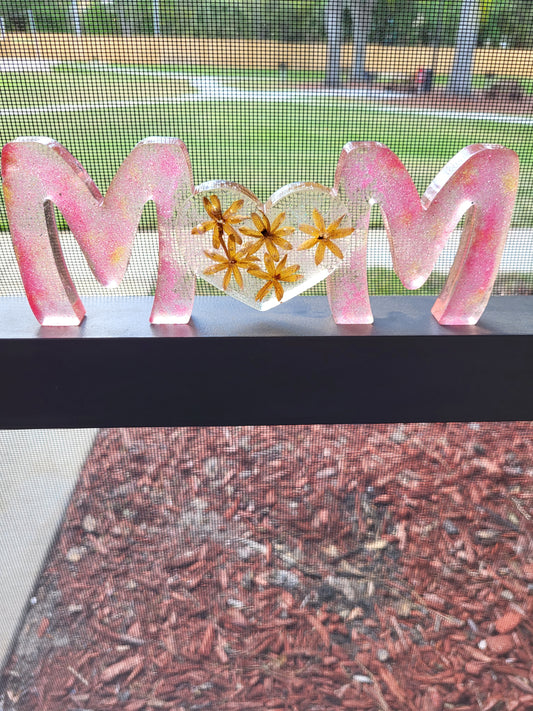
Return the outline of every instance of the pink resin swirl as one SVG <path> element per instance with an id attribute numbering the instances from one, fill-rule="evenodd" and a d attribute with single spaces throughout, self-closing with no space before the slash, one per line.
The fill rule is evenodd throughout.
<path id="1" fill-rule="evenodd" d="M 173 224 L 176 208 L 193 192 L 192 173 L 186 147 L 180 140 L 171 138 L 149 138 L 138 144 L 119 168 L 104 199 L 84 169 L 62 145 L 48 138 L 22 138 L 4 146 L 2 153 L 2 171 L 5 202 L 14 247 L 27 296 L 35 316 L 42 325 L 79 325 L 86 313 L 65 264 L 58 237 L 53 204 L 61 211 L 97 280 L 105 286 L 112 287 L 120 283 L 127 268 L 134 239 L 144 205 L 151 199 L 156 205 L 159 233 L 159 268 L 154 301 L 150 321 L 154 323 L 185 323 L 189 321 L 194 298 L 195 278 L 187 266 L 180 262 L 175 250 Z"/>
<path id="2" fill-rule="evenodd" d="M 392 253 L 394 269 L 406 288 L 417 289 L 424 283 L 435 266 L 438 257 L 462 216 L 468 211 L 457 255 L 443 290 L 432 307 L 432 313 L 441 325 L 476 324 L 486 306 L 495 280 L 511 219 L 518 186 L 519 167 L 517 155 L 511 150 L 495 145 L 477 144 L 464 148 L 442 169 L 421 198 L 400 159 L 384 145 L 374 142 L 347 143 L 342 152 L 335 175 L 335 191 L 349 206 L 356 229 L 357 238 L 352 252 L 327 279 L 328 296 L 335 321 L 342 324 L 369 323 L 373 321 L 368 292 L 366 265 L 367 236 L 371 205 L 376 203 L 380 206 Z"/>

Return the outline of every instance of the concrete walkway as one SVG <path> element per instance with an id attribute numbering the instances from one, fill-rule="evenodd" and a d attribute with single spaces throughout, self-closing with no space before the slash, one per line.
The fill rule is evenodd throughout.
<path id="1" fill-rule="evenodd" d="M 0 431 L 0 671 L 6 662 L 16 633 L 31 600 L 32 591 L 43 567 L 82 467 L 94 442 L 97 429 L 81 430 L 30 430 Z"/>

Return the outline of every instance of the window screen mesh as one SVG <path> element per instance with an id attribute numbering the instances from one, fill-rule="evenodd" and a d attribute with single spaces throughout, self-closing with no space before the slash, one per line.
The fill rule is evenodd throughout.
<path id="1" fill-rule="evenodd" d="M 0 433 L 0 709 L 5 711 L 122 709 L 126 711 L 275 708 L 316 711 L 344 708 L 390 711 L 524 711 L 533 708 L 532 424 L 520 423 L 209 428 Z M 348 141 L 379 140 L 400 156 L 422 194 L 440 169 L 466 144 L 499 143 L 518 152 L 521 168 L 519 195 L 495 293 L 532 293 L 532 177 L 533 3 L 523 0 L 365 0 L 55 0 L 0 0 L 0 123 L 2 144 L 21 136 L 48 136 L 61 142 L 84 166 L 103 193 L 135 143 L 149 136 L 177 136 L 188 146 L 196 184 L 219 177 L 242 183 L 263 200 L 284 184 L 308 179 L 331 187 L 340 150 Z M 158 256 L 155 208 L 146 206 L 125 281 L 113 292 L 98 286 L 60 214 L 57 218 L 66 262 L 81 295 L 153 295 Z M 458 232 L 448 244 L 428 282 L 417 292 L 404 292 L 394 273 L 378 209 L 372 213 L 368 261 L 370 293 L 438 293 L 458 245 Z M 0 198 L 0 297 L 24 294 Z M 200 294 L 214 292 L 200 279 Z"/>
<path id="2" fill-rule="evenodd" d="M 196 184 L 219 177 L 242 183 L 264 200 L 276 189 L 292 181 L 311 180 L 331 187 L 340 150 L 347 141 L 380 140 L 399 155 L 422 193 L 442 166 L 466 145 L 479 142 L 500 143 L 517 151 L 522 165 L 519 195 L 496 293 L 529 292 L 533 257 L 530 246 L 532 173 L 531 159 L 533 5 L 525 0 L 466 1 L 314 0 L 81 0 L 49 2 L 2 0 L 0 7 L 0 120 L 2 143 L 20 136 L 48 136 L 60 141 L 84 166 L 103 192 L 134 144 L 148 136 L 173 136 L 182 139 L 189 149 Z M 62 241 L 68 265 L 81 294 L 150 294 L 154 291 L 157 257 L 155 209 L 146 207 L 130 268 L 120 288 L 105 292 L 91 275 L 75 241 L 65 232 Z M 404 292 L 394 274 L 378 209 L 371 219 L 369 270 L 371 294 Z M 23 294 L 7 232 L 6 214 L 0 207 L 2 294 Z M 428 282 L 417 293 L 438 293 L 455 253 L 457 239 L 448 245 Z"/>
<path id="3" fill-rule="evenodd" d="M 533 437 L 532 423 L 451 423 L 406 425 L 258 427 L 100 430 L 79 477 L 61 454 L 57 458 L 73 492 L 61 525 L 59 513 L 44 527 L 43 522 L 58 501 L 48 493 L 36 507 L 36 493 L 17 508 L 4 487 L 12 535 L 5 534 L 14 552 L 21 549 L 12 532 L 40 530 L 54 541 L 37 579 L 24 581 L 28 601 L 0 685 L 2 708 L 20 711 L 79 709 L 295 709 L 323 711 L 338 708 L 361 709 L 531 709 L 533 563 L 531 542 Z M 11 481 L 24 478 L 36 490 L 42 478 L 29 452 L 57 452 L 61 432 L 22 437 L 3 432 L 0 447 L 25 464 L 14 468 Z M 31 562 L 0 554 L 12 568 L 0 570 L 4 588 L 15 589 L 12 570 L 29 571 Z M 87 433 L 61 435 L 73 457 L 87 446 Z M 0 630 L 13 621 L 4 617 Z"/>

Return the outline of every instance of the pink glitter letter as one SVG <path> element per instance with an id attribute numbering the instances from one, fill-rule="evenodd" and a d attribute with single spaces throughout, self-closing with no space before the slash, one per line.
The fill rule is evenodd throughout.
<path id="1" fill-rule="evenodd" d="M 443 290 L 432 308 L 433 315 L 443 325 L 476 324 L 488 302 L 497 272 L 510 223 L 518 186 L 518 157 L 513 151 L 497 145 L 476 144 L 463 149 L 440 171 L 421 199 L 407 171 L 397 156 L 384 145 L 374 142 L 348 143 L 342 151 L 336 172 L 335 189 L 350 207 L 356 231 L 354 251 L 327 280 L 328 294 L 333 315 L 337 323 L 371 323 L 373 319 L 369 301 L 366 270 L 366 247 L 371 204 L 379 203 L 391 249 L 394 269 L 407 289 L 418 289 L 427 279 L 434 267 L 438 257 L 463 214 L 468 211 L 457 255 Z"/>
<path id="2" fill-rule="evenodd" d="M 127 268 L 134 238 L 144 205 L 149 200 L 155 201 L 159 230 L 159 271 L 153 307 L 150 319 L 151 323 L 186 323 L 190 317 L 194 297 L 195 279 L 188 267 L 178 261 L 174 245 L 173 222 L 175 210 L 192 193 L 192 175 L 186 146 L 180 140 L 168 138 L 148 138 L 137 145 L 118 170 L 104 198 L 83 168 L 63 146 L 49 138 L 21 138 L 5 146 L 2 152 L 2 171 L 5 200 L 12 238 L 23 281 L 31 308 L 41 325 L 78 325 L 86 313 L 66 267 L 58 238 L 53 203 L 61 211 L 99 283 L 112 287 L 120 282 Z"/>

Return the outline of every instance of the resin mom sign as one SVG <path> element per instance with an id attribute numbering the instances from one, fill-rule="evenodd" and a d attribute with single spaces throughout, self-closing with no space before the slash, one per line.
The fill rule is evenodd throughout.
<path id="1" fill-rule="evenodd" d="M 196 275 L 207 280 L 224 292 L 261 311 L 273 308 L 325 278 L 332 315 L 338 324 L 372 323 L 366 272 L 367 237 L 372 203 L 380 205 L 397 275 L 408 289 L 416 289 L 425 282 L 462 215 L 467 214 L 458 252 L 443 290 L 431 311 L 441 324 L 472 324 L 478 321 L 490 297 L 508 232 L 518 186 L 518 158 L 514 152 L 501 146 L 478 144 L 463 149 L 442 169 L 421 198 L 404 166 L 394 153 L 378 142 L 348 143 L 342 150 L 332 189 L 312 182 L 282 186 L 265 204 L 240 184 L 217 180 L 195 187 L 186 146 L 176 138 L 149 138 L 137 145 L 121 166 L 103 197 L 85 170 L 63 146 L 48 138 L 21 138 L 3 147 L 2 156 L 3 189 L 13 245 L 30 306 L 41 325 L 78 325 L 86 314 L 62 256 L 53 207 L 59 208 L 98 282 L 109 287 L 117 286 L 125 274 L 143 207 L 151 199 L 156 205 L 159 235 L 159 267 L 151 323 L 187 323 L 192 313 Z"/>

